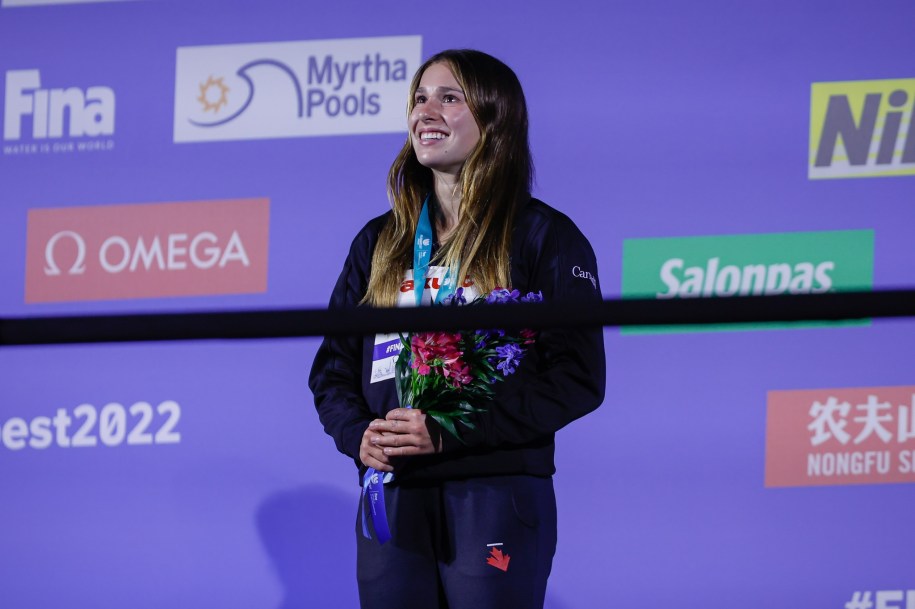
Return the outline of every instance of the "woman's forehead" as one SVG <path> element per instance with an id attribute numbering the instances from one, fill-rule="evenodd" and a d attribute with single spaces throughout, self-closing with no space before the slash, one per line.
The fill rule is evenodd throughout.
<path id="1" fill-rule="evenodd" d="M 462 91 L 462 87 L 447 64 L 440 62 L 436 62 L 427 67 L 422 74 L 417 89 L 441 88 L 447 88 Z"/>

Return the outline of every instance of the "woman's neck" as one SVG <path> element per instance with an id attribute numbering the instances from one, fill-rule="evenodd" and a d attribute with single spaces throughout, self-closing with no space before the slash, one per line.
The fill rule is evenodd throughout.
<path id="1" fill-rule="evenodd" d="M 435 174 L 434 187 L 438 210 L 436 221 L 439 240 L 443 241 L 452 233 L 457 226 L 459 219 L 461 196 L 461 190 L 455 176 Z"/>

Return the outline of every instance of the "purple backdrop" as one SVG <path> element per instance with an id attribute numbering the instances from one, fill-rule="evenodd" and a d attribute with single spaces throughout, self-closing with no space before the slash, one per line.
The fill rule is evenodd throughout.
<path id="1" fill-rule="evenodd" d="M 34 116 L 21 118 L 22 138 L 4 137 L 0 167 L 0 316 L 324 306 L 354 234 L 366 220 L 386 210 L 385 175 L 406 134 L 383 128 L 329 135 L 175 142 L 175 121 L 187 99 L 175 99 L 179 47 L 421 36 L 421 57 L 451 47 L 478 47 L 505 60 L 519 75 L 529 100 L 537 176 L 536 195 L 570 215 L 595 245 L 605 297 L 621 296 L 624 239 L 873 229 L 873 287 L 884 288 L 915 285 L 911 248 L 915 176 L 809 180 L 811 83 L 912 79 L 914 5 L 909 1 L 865 2 L 589 2 L 576 5 L 470 2 L 444 8 L 341 1 L 319 7 L 290 0 L 244 3 L 143 1 L 21 7 L 5 0 L 0 11 L 0 73 L 39 71 L 43 90 L 108 86 L 116 96 L 112 135 L 35 139 Z M 358 495 L 351 464 L 322 432 L 305 382 L 317 340 L 0 348 L 0 522 L 0 584 L 3 607 L 355 607 L 353 533 Z M 832 608 L 873 609 L 853 593 L 915 590 L 915 528 L 910 524 L 915 486 L 906 483 L 765 488 L 767 391 L 915 385 L 911 356 L 915 321 L 897 320 L 845 327 L 628 335 L 607 328 L 608 393 L 602 408 L 558 434 L 559 547 L 548 592 L 548 607 L 725 606 Z M 270 199 L 268 290 L 252 294 L 40 303 L 25 302 L 27 211 L 32 209 L 247 198 Z M 94 447 L 61 447 L 54 417 L 71 417 L 68 439 L 88 417 L 99 415 Z M 12 152 L 14 144 L 112 142 L 110 151 Z M 139 444 L 120 439 L 148 411 L 150 435 L 175 422 L 174 432 Z M 45 416 L 49 447 L 32 447 L 17 420 L 30 422 Z M 266 72 L 251 73 L 263 101 L 284 95 Z M 11 114 L 8 86 L 0 100 Z"/>

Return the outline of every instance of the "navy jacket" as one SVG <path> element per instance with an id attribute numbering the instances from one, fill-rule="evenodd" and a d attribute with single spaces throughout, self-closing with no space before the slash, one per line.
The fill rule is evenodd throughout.
<path id="1" fill-rule="evenodd" d="M 460 427 L 464 444 L 443 431 L 443 453 L 406 458 L 397 467 L 395 480 L 401 483 L 495 475 L 524 474 L 548 477 L 554 473 L 554 433 L 563 426 L 597 408 L 603 400 L 605 384 L 605 360 L 602 328 L 578 328 L 558 330 L 541 329 L 533 349 L 529 350 L 517 372 L 496 385 L 496 399 L 485 412 L 474 415 L 475 430 Z M 541 291 L 547 303 L 568 299 L 580 302 L 601 300 L 595 256 L 588 241 L 568 217 L 535 198 L 519 211 L 513 231 L 511 254 L 512 287 L 523 293 Z M 359 460 L 361 438 L 370 421 L 399 406 L 393 379 L 370 383 L 374 337 L 326 337 L 315 357 L 309 380 L 321 422 L 339 450 L 354 459 L 361 476 L 365 468 Z M 375 245 L 389 213 L 371 220 L 356 236 L 330 300 L 330 308 L 355 307 L 366 292 Z"/>

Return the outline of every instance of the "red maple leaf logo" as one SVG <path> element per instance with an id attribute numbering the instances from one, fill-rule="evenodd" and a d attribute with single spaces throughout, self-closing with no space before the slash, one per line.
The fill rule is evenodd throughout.
<path id="1" fill-rule="evenodd" d="M 491 548 L 491 554 L 487 559 L 487 564 L 503 571 L 507 571 L 509 564 L 510 556 L 502 553 L 502 551 L 496 547 Z"/>

